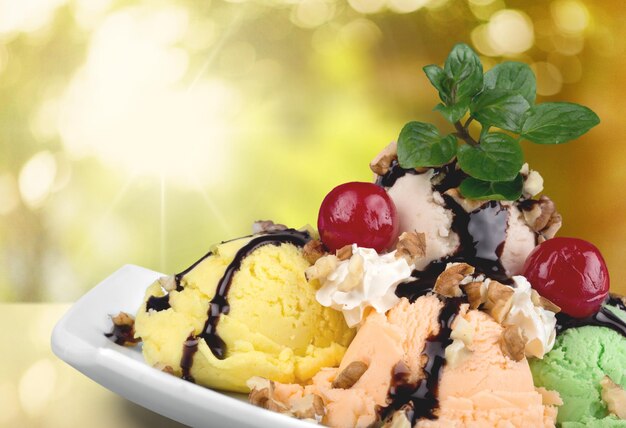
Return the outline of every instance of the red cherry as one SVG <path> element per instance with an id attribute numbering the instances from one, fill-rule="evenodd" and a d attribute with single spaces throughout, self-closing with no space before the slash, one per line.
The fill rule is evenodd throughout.
<path id="1" fill-rule="evenodd" d="M 539 294 L 561 307 L 563 312 L 573 317 L 582 318 L 589 316 L 597 312 L 608 294 L 609 290 L 609 273 L 605 262 L 598 248 L 586 241 L 580 239 L 559 237 L 547 240 L 536 247 L 529 255 L 524 266 L 524 275 Z"/>
<path id="2" fill-rule="evenodd" d="M 399 225 L 395 205 L 384 189 L 372 183 L 358 182 L 350 182 L 335 187 L 324 199 L 321 205 L 318 217 L 318 229 L 323 242 L 329 250 L 333 251 L 354 243 L 361 247 L 372 248 L 381 253 L 392 245 L 398 234 Z"/>

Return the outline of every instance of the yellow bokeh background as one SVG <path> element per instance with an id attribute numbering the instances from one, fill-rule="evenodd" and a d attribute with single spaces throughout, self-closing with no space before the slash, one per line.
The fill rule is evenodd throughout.
<path id="1" fill-rule="evenodd" d="M 539 100 L 571 101 L 590 106 L 603 122 L 579 140 L 562 146 L 525 146 L 527 160 L 546 178 L 545 193 L 554 199 L 565 220 L 561 236 L 578 236 L 596 243 L 609 263 L 613 290 L 625 293 L 626 199 L 619 194 L 626 184 L 626 131 L 622 114 L 626 89 L 626 5 L 621 1 L 551 0 L 262 0 L 212 1 L 34 0 L 21 2 L 0 0 L 0 301 L 72 301 L 121 265 L 134 263 L 165 272 L 179 271 L 206 251 L 213 242 L 248 233 L 253 220 L 269 219 L 295 226 L 315 223 L 320 200 L 335 185 L 347 181 L 372 179 L 367 164 L 379 149 L 396 138 L 405 121 L 420 119 L 448 129 L 433 108 L 438 98 L 420 69 L 426 64 L 441 63 L 455 42 L 469 42 L 481 56 L 486 68 L 506 59 L 528 62 L 537 74 Z"/>

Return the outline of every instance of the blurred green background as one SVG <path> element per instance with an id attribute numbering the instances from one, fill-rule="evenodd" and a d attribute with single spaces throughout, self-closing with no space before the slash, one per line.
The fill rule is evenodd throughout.
<path id="1" fill-rule="evenodd" d="M 565 219 L 561 235 L 582 237 L 597 243 L 609 263 L 614 290 L 625 292 L 626 200 L 618 191 L 626 185 L 626 144 L 623 108 L 626 91 L 626 6 L 623 1 L 533 0 L 272 0 L 244 1 L 0 0 L 0 301 L 72 301 L 124 263 L 134 263 L 165 272 L 179 271 L 202 254 L 213 242 L 248 233 L 253 220 L 269 219 L 296 226 L 315 222 L 320 201 L 330 188 L 344 181 L 372 179 L 367 164 L 379 149 L 395 138 L 407 120 L 431 121 L 448 128 L 432 109 L 438 100 L 420 68 L 428 63 L 442 63 L 452 45 L 463 40 L 479 52 L 487 69 L 505 58 L 528 62 L 537 73 L 539 100 L 569 100 L 587 105 L 599 114 L 603 123 L 579 140 L 564 146 L 526 146 L 527 159 L 546 178 L 545 192 L 555 200 Z"/>

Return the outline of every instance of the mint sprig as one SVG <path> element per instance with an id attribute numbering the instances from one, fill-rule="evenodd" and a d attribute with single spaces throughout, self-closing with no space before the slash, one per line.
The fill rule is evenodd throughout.
<path id="1" fill-rule="evenodd" d="M 424 66 L 424 72 L 433 86 L 437 89 L 441 103 L 434 108 L 456 129 L 454 133 L 443 136 L 434 125 L 421 122 L 409 122 L 402 130 L 398 139 L 398 162 L 403 168 L 436 167 L 451 162 L 456 155 L 459 167 L 469 176 L 460 186 L 460 191 L 465 197 L 475 199 L 516 200 L 522 195 L 523 180 L 519 172 L 524 161 L 520 140 L 524 139 L 539 144 L 560 144 L 578 138 L 600 122 L 598 116 L 589 109 L 574 103 L 546 103 L 536 104 L 536 79 L 528 65 L 517 62 L 503 62 L 483 74 L 483 67 L 476 53 L 466 44 L 456 44 L 450 53 L 443 67 L 432 65 Z M 469 126 L 472 121 L 477 121 L 482 127 L 479 137 L 471 136 Z M 469 110 L 469 118 L 461 122 Z"/>

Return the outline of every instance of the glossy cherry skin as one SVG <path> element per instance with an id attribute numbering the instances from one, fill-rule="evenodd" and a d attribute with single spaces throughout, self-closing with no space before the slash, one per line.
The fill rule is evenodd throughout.
<path id="1" fill-rule="evenodd" d="M 577 318 L 584 318 L 597 312 L 608 295 L 610 282 L 607 266 L 598 248 L 586 241 L 580 239 L 559 237 L 547 240 L 536 247 L 527 258 L 524 268 L 524 275 L 539 294 L 561 307 L 562 312 Z"/>
<path id="2" fill-rule="evenodd" d="M 318 217 L 318 228 L 322 241 L 329 250 L 334 252 L 346 245 L 356 244 L 361 247 L 372 248 L 380 253 L 390 247 L 396 239 L 398 234 L 399 224 L 395 205 L 384 189 L 372 183 L 358 182 L 351 182 L 337 186 L 326 196 L 321 205 Z"/>

